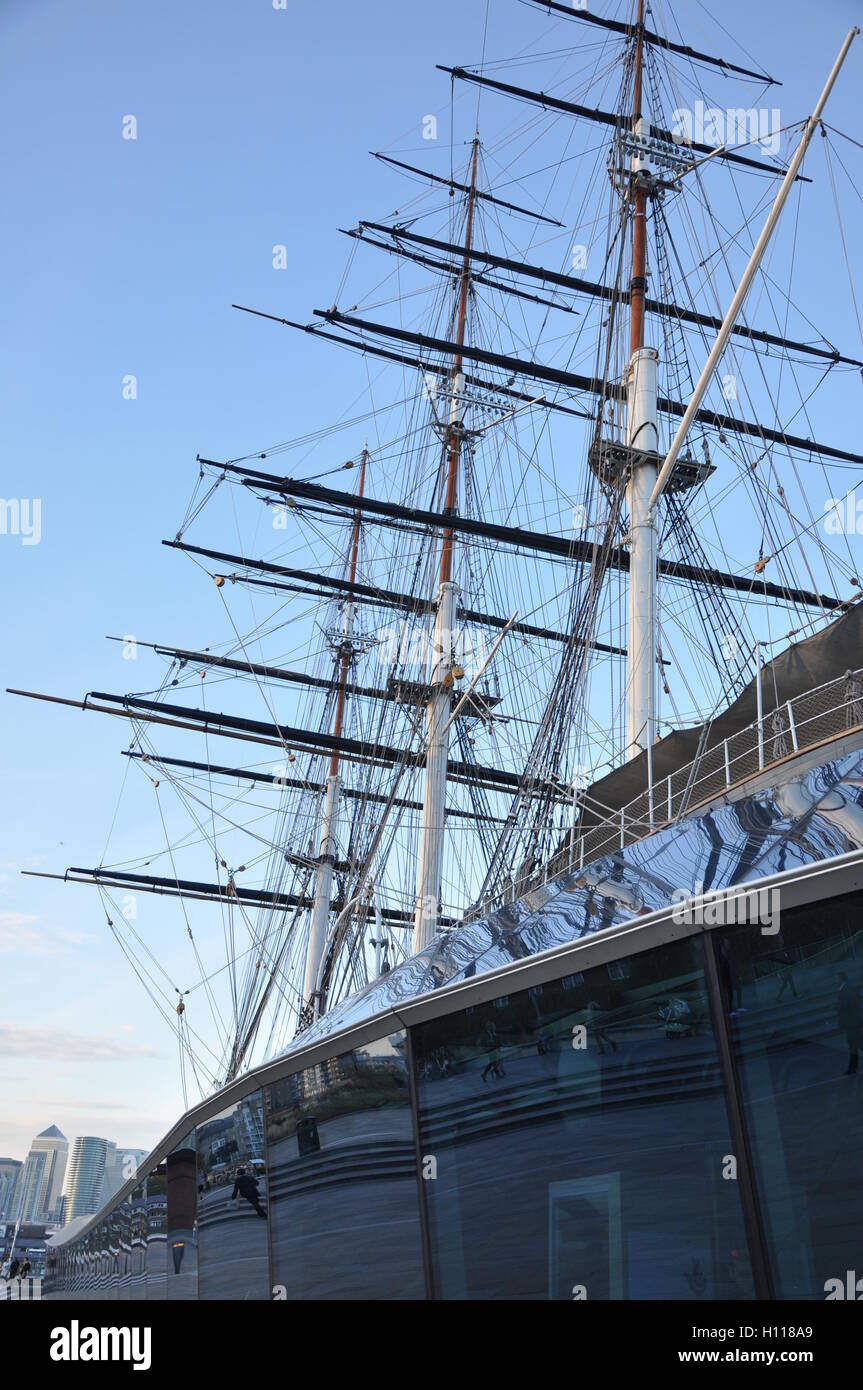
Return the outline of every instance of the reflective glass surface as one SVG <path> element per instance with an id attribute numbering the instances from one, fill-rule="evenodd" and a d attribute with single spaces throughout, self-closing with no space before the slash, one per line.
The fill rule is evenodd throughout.
<path id="1" fill-rule="evenodd" d="M 162 1301 L 167 1297 L 166 1240 L 167 1216 L 166 1171 L 164 1162 L 149 1175 L 146 1181 L 146 1297 L 148 1301 Z"/>
<path id="2" fill-rule="evenodd" d="M 400 1032 L 288 1077 L 267 1089 L 271 1199 L 270 1204 L 274 1283 L 280 1296 L 295 1299 L 408 1299 L 425 1297 L 415 1155 L 404 1032 Z"/>
<path id="3" fill-rule="evenodd" d="M 637 915 L 667 906 L 676 890 L 695 891 L 699 882 L 709 891 L 827 859 L 863 847 L 863 812 L 858 799 L 863 769 L 863 754 L 858 748 L 806 772 L 778 767 L 774 784 L 696 814 L 601 858 L 497 911 L 438 934 L 430 946 L 330 1010 L 300 1035 L 286 1051 L 322 1040 L 341 1029 L 408 1000 L 633 919 Z"/>
<path id="4" fill-rule="evenodd" d="M 195 1134 L 194 1129 L 166 1158 L 167 1234 L 167 1295 L 169 1299 L 183 1301 L 197 1298 L 197 1159 Z"/>
<path id="5" fill-rule="evenodd" d="M 709 1299 L 754 1296 L 736 1180 L 723 1177 L 731 1147 L 715 1042 L 708 1012 L 699 941 L 689 940 L 581 973 L 422 1025 L 413 1032 L 423 1166 L 436 1297 L 451 1299 Z"/>
<path id="6" fill-rule="evenodd" d="M 178 1298 L 287 1299 L 423 1298 L 420 1204 L 426 1212 L 434 1296 L 447 1299 L 740 1299 L 754 1296 L 719 1065 L 706 996 L 700 935 L 457 1011 L 414 1028 L 411 1038 L 422 1162 L 418 1184 L 406 1035 L 401 1031 L 273 1083 L 264 1098 L 257 1090 L 185 1136 L 153 1173 L 87 1233 L 51 1254 L 46 1296 L 82 1298 Z M 783 912 L 774 899 L 762 919 L 712 932 L 722 1007 L 727 1019 L 776 1291 L 780 1299 L 837 1297 L 859 1277 L 863 1222 L 859 1160 L 863 1147 L 863 939 L 859 894 Z M 835 813 L 857 814 L 846 798 Z"/>
<path id="7" fill-rule="evenodd" d="M 258 1089 L 197 1128 L 198 1194 L 198 1297 L 209 1299 L 260 1300 L 270 1298 L 268 1246 L 268 1198 L 262 1094 Z"/>
<path id="8" fill-rule="evenodd" d="M 95 1264 L 95 1297 L 101 1299 L 105 1294 L 108 1276 L 108 1268 L 107 1235 L 105 1223 L 101 1222 L 96 1231 L 95 1248 L 96 1255 Z"/>
<path id="9" fill-rule="evenodd" d="M 134 1188 L 129 1202 L 130 1258 L 129 1297 L 134 1300 L 146 1299 L 147 1273 L 147 1211 L 145 1195 L 145 1183 L 141 1182 Z"/>
<path id="10" fill-rule="evenodd" d="M 128 1299 L 130 1295 L 131 1252 L 130 1247 L 130 1204 L 127 1199 L 118 1205 L 111 1217 L 112 1240 L 116 1253 L 116 1298 L 121 1299 Z"/>
<path id="11" fill-rule="evenodd" d="M 777 1294 L 780 1298 L 825 1298 L 831 1279 L 846 1287 L 849 1270 L 862 1274 L 863 1228 L 863 1075 L 860 1070 L 860 1052 L 863 1047 L 863 934 L 860 897 L 854 895 L 779 914 L 779 932 L 764 932 L 757 922 L 724 932 L 718 955 Z"/>

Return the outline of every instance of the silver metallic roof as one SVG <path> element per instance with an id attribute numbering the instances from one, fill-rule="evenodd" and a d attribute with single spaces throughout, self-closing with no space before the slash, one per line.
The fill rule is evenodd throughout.
<path id="1" fill-rule="evenodd" d="M 727 888 L 863 848 L 863 737 L 859 732 L 841 741 L 833 760 L 812 767 L 812 752 L 774 770 L 770 786 L 726 800 L 598 860 L 478 920 L 441 932 L 431 946 L 339 1004 L 300 1035 L 279 1056 L 321 1040 L 340 1029 L 417 996 L 484 973 L 668 905 L 681 890 L 693 894 Z"/>

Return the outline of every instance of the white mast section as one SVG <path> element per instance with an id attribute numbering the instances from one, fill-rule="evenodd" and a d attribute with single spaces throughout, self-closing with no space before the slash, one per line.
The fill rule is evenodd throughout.
<path id="1" fill-rule="evenodd" d="M 650 163 L 650 124 L 642 114 L 642 100 L 644 0 L 638 2 L 633 75 L 632 147 L 628 193 L 633 205 L 632 274 L 630 290 L 630 358 L 627 370 L 627 439 L 629 470 L 626 492 L 630 562 L 629 577 L 626 758 L 631 759 L 652 746 L 655 733 L 656 705 L 656 602 L 657 534 L 649 500 L 656 482 L 658 458 L 657 395 L 657 351 L 644 345 L 645 302 L 647 283 L 647 202 L 655 183 Z"/>
<path id="2" fill-rule="evenodd" d="M 338 839 L 340 778 L 337 773 L 329 776 L 327 781 L 322 829 L 316 875 L 309 939 L 307 951 L 305 982 L 303 996 L 305 1004 L 312 1002 L 316 992 L 324 944 L 327 938 L 334 871 Z"/>
<path id="3" fill-rule="evenodd" d="M 426 710 L 427 754 L 414 928 L 414 954 L 432 940 L 437 925 L 443 860 L 449 731 L 450 693 L 452 684 L 453 636 L 457 591 L 455 583 L 447 582 L 440 585 L 434 628 L 431 693 Z"/>
<path id="4" fill-rule="evenodd" d="M 631 471 L 626 490 L 630 549 L 628 633 L 627 758 L 632 758 L 652 745 L 655 734 L 656 698 L 656 604 L 657 532 L 649 501 L 657 476 L 658 435 L 657 422 L 657 372 L 658 354 L 653 348 L 641 347 L 634 352 L 629 363 L 627 383 L 627 442 L 630 450 Z M 649 457 L 636 462 L 641 451 L 649 451 Z"/>

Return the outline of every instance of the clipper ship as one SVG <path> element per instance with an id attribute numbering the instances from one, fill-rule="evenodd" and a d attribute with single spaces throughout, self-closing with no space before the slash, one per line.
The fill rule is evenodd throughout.
<path id="1" fill-rule="evenodd" d="M 847 36 L 814 108 L 779 121 L 778 81 L 747 55 L 705 53 L 662 29 L 642 0 L 615 18 L 549 0 L 528 0 L 547 39 L 514 59 L 443 68 L 452 90 L 451 147 L 420 162 L 403 149 L 373 155 L 394 180 L 398 210 L 346 227 L 347 263 L 331 306 L 291 319 L 276 306 L 235 306 L 294 351 L 319 354 L 337 388 L 340 353 L 365 359 L 368 393 L 317 431 L 229 459 L 197 458 L 191 498 L 164 561 L 190 560 L 210 603 L 205 632 L 193 598 L 183 612 L 185 642 L 122 638 L 149 675 L 140 690 L 36 696 L 127 721 L 127 778 L 156 800 L 165 842 L 129 861 L 68 868 L 61 878 L 98 889 L 108 928 L 179 1041 L 186 1114 L 112 1209 L 57 1240 L 56 1288 L 85 1295 L 234 1297 L 205 1258 L 240 1201 L 250 1240 L 266 1215 L 269 1253 L 238 1257 L 243 1296 L 360 1296 L 324 1274 L 343 1253 L 330 1236 L 306 1237 L 306 1281 L 292 1288 L 274 1218 L 315 1225 L 311 1195 L 354 1181 L 366 1195 L 372 1162 L 419 1206 L 416 1259 L 389 1243 L 372 1279 L 380 1296 L 476 1297 L 665 1296 L 768 1297 L 811 1291 L 809 1277 L 782 1264 L 780 1216 L 768 1210 L 739 1022 L 767 978 L 792 985 L 829 947 L 759 914 L 775 889 L 785 913 L 854 891 L 863 843 L 863 611 L 855 533 L 841 522 L 863 457 L 841 414 L 863 362 L 834 344 L 830 298 L 842 293 L 837 259 L 816 325 L 799 302 L 795 217 L 833 189 L 837 245 L 847 248 L 845 193 L 856 144 L 823 114 L 857 30 Z M 715 1091 L 742 1176 L 730 1225 L 740 1232 L 738 1262 L 670 1235 L 646 1291 L 620 1175 L 560 1177 L 543 1190 L 542 1274 L 472 1275 L 424 1165 L 477 1130 L 527 1127 L 541 1091 L 548 1124 L 588 1102 L 567 1090 L 581 1028 L 597 1110 Z M 166 900 L 166 922 L 189 937 L 189 979 L 168 979 L 123 903 L 152 892 Z M 841 917 L 832 963 L 850 959 L 837 1026 L 821 982 L 809 1024 L 854 1049 L 860 932 Z M 348 1126 L 351 1087 L 378 1095 L 363 1115 L 410 1113 L 409 1129 L 352 1152 L 346 1127 L 327 1154 L 327 1124 Z M 681 937 L 705 958 L 664 985 L 622 983 Z M 206 534 L 228 516 L 257 540 L 227 548 Z M 195 1249 L 194 1290 L 178 1295 L 176 1249 Z M 779 1004 L 760 1002 L 759 1036 L 780 1037 Z M 492 1111 L 467 1097 L 478 1078 L 499 1097 Z M 744 982 L 742 939 L 763 951 Z M 645 1090 L 624 1082 L 627 1047 Z M 702 913 L 674 914 L 681 891 Z M 479 1245 L 493 1245 L 491 1210 Z"/>

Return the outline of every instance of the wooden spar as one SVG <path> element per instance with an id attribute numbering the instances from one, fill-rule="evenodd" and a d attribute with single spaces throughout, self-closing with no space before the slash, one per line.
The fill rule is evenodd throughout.
<path id="1" fill-rule="evenodd" d="M 234 884 L 232 888 L 226 884 L 210 883 L 116 871 L 106 868 L 92 869 L 71 867 L 63 874 L 22 870 L 22 875 L 111 888 L 133 886 L 139 891 L 203 901 L 217 901 L 229 904 L 243 904 L 280 910 L 308 905 L 308 901 L 303 894 L 289 894 L 267 890 L 248 889 Z M 413 923 L 396 909 L 382 908 L 382 916 L 397 926 L 410 927 Z M 341 905 L 337 900 L 333 905 L 337 909 Z M 454 919 L 448 919 L 449 924 L 454 924 Z"/>
<path id="2" fill-rule="evenodd" d="M 422 526 L 435 527 L 448 520 L 454 529 L 532 551 L 590 564 L 593 557 L 593 546 L 590 542 L 482 521 L 466 516 L 444 517 L 442 513 L 427 511 L 366 497 L 358 503 L 364 511 L 386 518 L 391 517 Z M 809 606 L 842 609 L 846 604 L 840 599 L 765 581 L 754 575 L 734 575 L 711 567 L 695 566 L 676 560 L 659 560 L 659 571 L 675 579 L 701 582 L 763 598 L 768 597 Z M 351 495 L 301 480 L 269 478 L 264 481 L 259 477 L 242 480 L 254 489 L 271 490 L 286 496 L 319 501 L 327 505 L 354 505 L 355 500 Z M 629 553 L 621 547 L 613 547 L 606 555 L 606 568 L 627 571 L 630 567 Z"/>
<path id="3" fill-rule="evenodd" d="M 333 727 L 333 735 L 337 738 L 341 735 L 344 715 L 351 658 L 350 638 L 353 616 L 353 604 L 350 598 L 346 602 L 345 623 L 345 639 L 342 649 L 336 708 Z M 355 512 L 352 530 L 349 566 L 347 581 L 352 587 L 356 581 L 357 561 L 362 511 L 358 508 Z M 362 454 L 357 494 L 361 499 L 364 494 L 365 477 L 368 458 L 368 448 L 364 446 Z M 338 771 L 338 752 L 334 750 L 330 765 L 330 775 L 335 776 Z"/>
<path id="4" fill-rule="evenodd" d="M 462 373 L 468 299 L 470 284 L 470 263 L 479 140 L 476 135 L 473 142 L 471 174 L 467 208 L 465 240 L 459 290 L 455 353 L 452 378 L 452 407 L 449 434 L 449 453 L 444 508 L 444 513 L 452 513 L 456 510 L 458 474 L 464 410 Z M 444 530 L 440 566 L 440 585 L 447 583 L 452 579 L 453 531 L 449 528 Z"/>
<path id="5" fill-rule="evenodd" d="M 453 644 L 457 589 L 452 580 L 454 540 L 453 526 L 445 526 L 443 531 L 437 599 L 434 622 L 430 688 L 426 714 L 427 747 L 423 806 L 418 859 L 413 951 L 422 950 L 432 938 L 438 925 L 444 845 L 446 788 L 448 764 L 450 693 L 453 683 Z M 459 279 L 449 421 L 446 438 L 447 466 L 443 513 L 449 519 L 457 510 L 459 462 L 465 411 L 464 349 L 471 275 L 471 253 L 479 143 L 479 136 L 474 134 L 461 271 Z"/>
<path id="6" fill-rule="evenodd" d="M 326 789 L 326 783 L 300 778 L 285 778 L 280 773 L 259 771 L 185 759 L 172 758 L 158 753 L 144 754 L 138 751 L 124 749 L 121 755 L 131 759 L 148 762 L 157 767 L 174 767 L 194 772 L 199 771 L 212 777 L 221 776 L 246 781 L 252 784 L 286 786 L 305 791 L 323 793 Z M 350 788 L 341 788 L 342 797 L 377 804 L 391 804 L 400 808 L 418 811 L 422 809 L 422 802 L 405 798 L 393 799 L 380 793 Z M 446 812 L 447 818 L 457 818 L 485 824 L 506 824 L 504 818 L 468 811 L 455 807 L 448 807 Z"/>
<path id="7" fill-rule="evenodd" d="M 616 130 L 626 129 L 629 123 L 626 118 L 622 121 L 618 113 L 587 107 L 543 93 L 501 82 L 458 67 L 452 68 L 438 64 L 438 69 L 447 73 L 453 78 L 475 84 L 539 105 L 544 109 L 557 110 L 612 127 Z M 783 176 L 786 170 L 722 148 L 688 140 L 685 148 L 774 176 Z M 652 133 L 665 142 L 672 143 L 674 139 L 672 132 L 658 127 L 651 127 Z"/>
<path id="8" fill-rule="evenodd" d="M 627 410 L 626 440 L 630 459 L 625 490 L 629 537 L 628 642 L 626 705 L 626 756 L 631 759 L 652 746 L 656 724 L 656 637 L 657 531 L 648 501 L 657 473 L 658 442 L 657 379 L 658 352 L 645 346 L 644 323 L 647 276 L 647 206 L 656 184 L 647 141 L 651 128 L 643 113 L 644 0 L 638 0 L 634 39 L 632 136 L 636 142 L 631 150 L 628 186 L 623 195 L 632 207 L 632 262 L 630 288 L 630 347 L 626 375 Z"/>
<path id="9" fill-rule="evenodd" d="M 471 190 L 469 185 L 437 175 L 419 167 L 411 165 L 380 152 L 370 152 L 376 159 L 403 170 L 418 174 L 430 181 L 468 194 Z M 486 191 L 477 189 L 474 184 L 473 197 L 493 204 L 507 210 L 556 227 L 562 227 L 566 224 L 548 216 L 501 199 Z"/>
<path id="10" fill-rule="evenodd" d="M 686 57 L 692 61 L 708 64 L 719 68 L 724 72 L 734 73 L 754 79 L 767 85 L 783 85 L 767 74 L 736 65 L 723 58 L 707 54 L 688 45 L 672 41 L 654 31 L 644 30 L 644 41 L 650 45 L 657 46 L 668 52 Z M 541 5 L 544 10 L 561 14 L 568 19 L 584 22 L 601 27 L 608 31 L 622 35 L 629 35 L 631 27 L 622 21 L 603 18 L 590 12 L 585 4 L 564 4 L 557 0 L 533 0 L 533 3 Z"/>
<path id="11" fill-rule="evenodd" d="M 644 346 L 644 321 L 646 290 L 646 223 L 648 190 L 645 181 L 636 180 L 633 192 L 633 217 L 632 272 L 630 288 L 630 357 Z M 644 0 L 638 0 L 638 15 L 636 28 L 633 81 L 633 109 L 632 128 L 637 134 L 640 130 L 642 121 L 643 54 L 643 10 Z"/>
<path id="12" fill-rule="evenodd" d="M 616 285 L 606 285 L 473 247 L 471 261 L 577 293 L 617 303 L 628 304 L 629 294 Z M 456 255 L 461 249 L 452 243 L 424 235 L 406 227 L 362 221 L 358 228 L 344 231 L 346 235 L 373 247 L 387 249 L 408 258 L 412 255 L 400 243 L 408 242 L 427 247 L 446 255 Z M 754 342 L 814 356 L 838 365 L 863 367 L 863 361 L 841 353 L 833 347 L 822 347 L 743 324 L 734 324 L 733 333 Z M 682 305 L 647 297 L 644 305 L 648 312 L 696 326 L 720 328 L 722 320 L 717 316 L 687 308 Z M 423 257 L 421 263 L 450 274 L 454 269 L 449 263 Z M 366 229 L 390 236 L 394 242 L 393 248 L 364 235 Z M 492 285 L 503 292 L 513 292 L 511 285 L 496 280 Z M 547 300 L 551 307 L 562 308 L 567 307 Z"/>
<path id="13" fill-rule="evenodd" d="M 86 712 L 99 712 L 143 723 L 157 724 L 274 747 L 284 751 L 292 744 L 305 754 L 329 757 L 336 746 L 342 759 L 364 764 L 390 768 L 397 764 L 418 768 L 424 765 L 423 753 L 374 743 L 370 744 L 343 736 L 336 742 L 331 735 L 185 707 L 178 707 L 136 697 L 95 693 L 94 697 L 80 700 L 11 688 L 6 693 L 76 708 Z M 452 760 L 448 764 L 449 779 L 486 786 L 489 791 L 505 791 L 519 787 L 522 779 L 515 773 L 478 764 Z M 531 783 L 536 795 L 544 795 L 548 784 L 541 777 Z M 115 700 L 120 708 L 94 703 L 94 699 Z M 171 711 L 172 718 L 150 712 L 162 708 Z"/>
<path id="14" fill-rule="evenodd" d="M 364 602 L 406 610 L 410 613 L 428 613 L 432 606 L 431 600 L 419 598 L 413 594 L 400 594 L 393 589 L 383 589 L 373 584 L 350 584 L 345 580 L 337 580 L 329 574 L 315 574 L 308 570 L 290 570 L 269 560 L 253 560 L 244 555 L 229 555 L 222 550 L 209 550 L 199 545 L 189 545 L 184 541 L 162 541 L 175 550 L 183 550 L 190 555 L 202 555 L 211 560 L 225 560 L 249 570 L 259 570 L 264 574 L 298 575 L 322 587 L 336 589 L 343 594 L 352 594 Z M 533 623 L 513 623 L 513 632 L 524 632 L 525 637 L 544 637 L 550 642 L 572 642 L 574 636 L 569 632 L 561 632 L 552 627 L 540 627 Z M 510 620 L 493 613 L 480 613 L 475 609 L 459 608 L 459 618 L 466 623 L 477 623 L 484 627 L 499 628 L 506 627 Z M 607 652 L 611 656 L 627 656 L 626 646 L 615 646 L 609 642 L 588 642 L 594 652 Z M 275 584 L 271 587 L 287 589 L 294 594 L 308 594 L 315 599 L 328 597 L 308 587 L 296 588 L 288 584 Z M 234 582 L 243 582 L 243 575 L 229 574 L 224 576 Z M 460 528 L 463 517 L 452 521 L 455 528 Z M 146 643 L 163 652 L 168 648 Z M 243 663 L 243 670 L 253 670 L 249 663 Z M 109 638 L 114 642 L 123 638 Z M 180 649 L 170 648 L 173 653 Z"/>
<path id="15" fill-rule="evenodd" d="M 324 801 L 319 854 L 316 871 L 314 897 L 310 919 L 303 1004 L 304 1011 L 320 1012 L 321 998 L 318 988 L 321 962 L 328 931 L 338 839 L 340 812 L 339 748 L 336 742 L 331 757 Z M 341 738 L 346 703 L 348 679 L 353 653 L 352 639 L 354 607 L 351 597 L 346 600 L 335 713 L 333 725 L 333 738 L 337 741 Z M 361 510 L 356 508 L 353 518 L 347 581 L 349 585 L 355 584 L 361 520 Z M 362 454 L 357 497 L 363 497 L 368 451 L 365 445 Z"/>
<path id="16" fill-rule="evenodd" d="M 478 347 L 466 344 L 462 350 L 465 358 L 504 369 L 511 374 L 549 383 L 565 388 L 600 396 L 605 400 L 625 399 L 625 391 L 619 384 Z M 770 442 L 831 458 L 858 463 L 863 462 L 862 455 L 794 435 L 782 429 L 769 428 L 759 423 L 744 420 L 709 409 L 699 409 L 694 418 L 712 428 L 750 436 L 758 439 L 765 445 Z M 332 309 L 324 311 L 316 309 L 313 314 L 331 324 L 376 334 L 399 341 L 421 346 L 440 353 L 452 352 L 455 346 L 452 342 L 386 324 L 364 320 Z M 658 408 L 664 413 L 682 417 L 687 409 L 681 401 L 663 397 L 658 399 Z M 369 344 L 342 337 L 341 344 L 364 351 L 374 351 Z M 287 320 L 280 321 L 287 326 L 297 327 L 314 335 L 314 330 Z"/>

